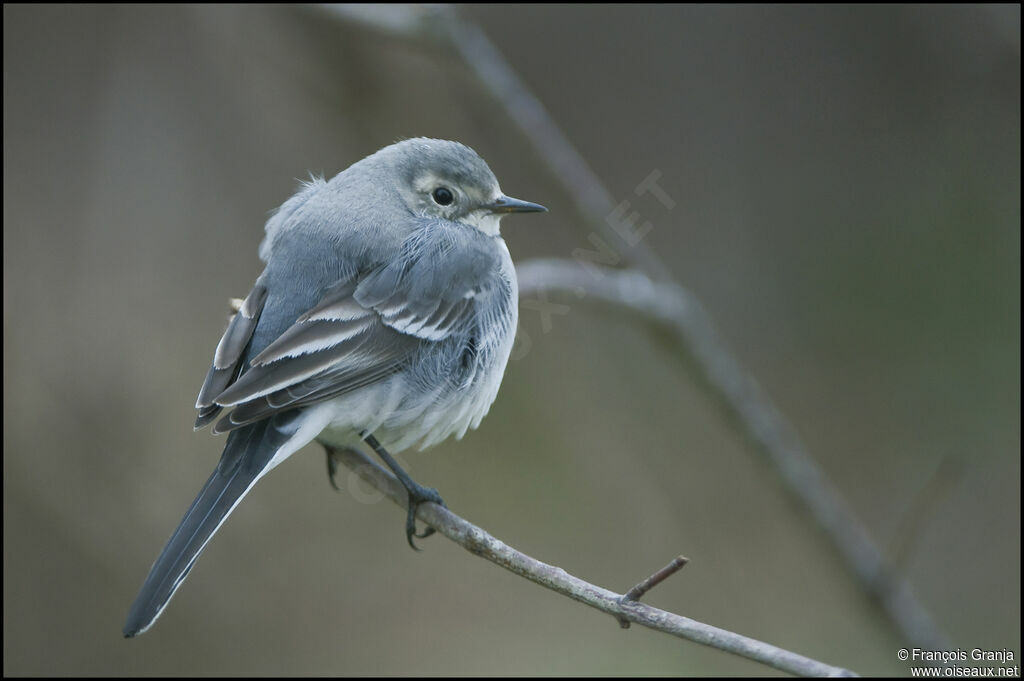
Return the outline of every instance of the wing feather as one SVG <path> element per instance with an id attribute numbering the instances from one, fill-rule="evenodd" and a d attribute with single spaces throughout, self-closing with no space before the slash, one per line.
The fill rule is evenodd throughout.
<path id="1" fill-rule="evenodd" d="M 476 321 L 476 307 L 500 279 L 500 264 L 493 248 L 484 247 L 472 229 L 450 223 L 434 223 L 410 235 L 393 261 L 338 280 L 323 289 L 315 305 L 296 317 L 294 322 L 264 348 L 255 348 L 252 360 L 244 361 L 267 296 L 267 289 L 257 285 L 233 320 L 217 348 L 214 363 L 200 393 L 197 427 L 214 421 L 224 406 L 234 408 L 214 424 L 214 432 L 225 432 L 264 419 L 276 413 L 336 397 L 388 378 L 413 358 L 424 342 L 439 342 L 461 333 Z"/>
<path id="2" fill-rule="evenodd" d="M 255 331 L 267 297 L 267 288 L 257 285 L 251 291 L 236 314 L 232 318 L 216 349 L 213 362 L 198 396 L 196 406 L 199 412 L 195 425 L 197 429 L 203 427 L 214 419 L 221 410 L 221 406 L 215 403 L 215 398 L 235 380 L 242 368 L 242 359 Z"/>

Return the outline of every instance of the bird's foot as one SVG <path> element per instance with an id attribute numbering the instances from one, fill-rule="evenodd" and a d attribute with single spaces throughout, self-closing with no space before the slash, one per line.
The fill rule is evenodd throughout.
<path id="1" fill-rule="evenodd" d="M 422 533 L 416 532 L 416 512 L 420 504 L 427 502 L 434 503 L 442 507 L 448 508 L 436 489 L 422 486 L 410 480 L 411 485 L 403 482 L 408 494 L 408 511 L 406 525 L 406 534 L 409 545 L 415 550 L 421 550 L 414 543 L 413 538 L 425 538 L 435 533 L 435 529 L 428 525 Z"/>

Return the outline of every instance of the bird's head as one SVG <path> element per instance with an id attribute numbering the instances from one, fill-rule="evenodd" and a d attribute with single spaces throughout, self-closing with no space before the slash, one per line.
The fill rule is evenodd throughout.
<path id="1" fill-rule="evenodd" d="M 426 138 L 414 138 L 394 144 L 379 151 L 376 155 L 382 163 L 389 166 L 398 183 L 397 190 L 411 213 L 420 217 L 433 217 L 465 223 L 491 236 L 498 236 L 500 218 L 510 213 L 547 211 L 542 205 L 505 196 L 501 190 L 496 177 L 483 159 L 469 147 L 456 142 Z"/>

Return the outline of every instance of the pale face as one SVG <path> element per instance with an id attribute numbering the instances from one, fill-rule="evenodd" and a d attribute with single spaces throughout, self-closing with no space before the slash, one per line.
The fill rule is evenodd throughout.
<path id="1" fill-rule="evenodd" d="M 426 171 L 413 178 L 413 201 L 410 207 L 414 213 L 425 217 L 430 216 L 464 223 L 476 228 L 489 235 L 493 236 L 498 234 L 501 214 L 495 214 L 491 208 L 492 204 L 503 194 L 495 181 L 486 186 L 477 183 L 461 182 L 432 171 Z"/>

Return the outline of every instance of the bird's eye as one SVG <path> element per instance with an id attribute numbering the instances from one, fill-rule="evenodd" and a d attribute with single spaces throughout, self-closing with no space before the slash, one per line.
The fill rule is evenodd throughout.
<path id="1" fill-rule="evenodd" d="M 454 196 L 451 190 L 445 187 L 437 187 L 432 193 L 432 198 L 438 205 L 445 206 L 450 205 L 454 200 Z"/>

